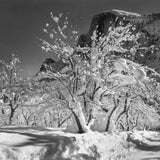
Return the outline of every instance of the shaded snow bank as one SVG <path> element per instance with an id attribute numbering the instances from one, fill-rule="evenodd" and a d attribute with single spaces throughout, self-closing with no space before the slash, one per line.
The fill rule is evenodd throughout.
<path id="1" fill-rule="evenodd" d="M 127 160 L 154 160 L 158 160 L 160 156 L 160 132 L 144 131 L 140 131 L 138 132 L 134 132 L 129 134 L 128 140 L 132 142 L 132 144 L 134 144 L 135 149 L 133 150 L 131 155 L 130 156 Z"/>
<path id="2" fill-rule="evenodd" d="M 133 143 L 137 149 L 144 149 L 144 150 L 151 147 L 159 147 L 160 149 L 160 132 L 148 131 L 134 131 L 136 132 L 132 132 L 128 134 L 128 136 L 127 140 Z"/>
<path id="3" fill-rule="evenodd" d="M 39 129 L 29 127 L 24 129 L 11 127 L 12 128 L 0 128 L 0 160 L 47 160 L 91 160 L 124 159 L 128 155 L 129 151 L 129 143 L 126 142 L 129 133 L 124 132 L 118 133 L 113 133 L 109 134 L 107 133 L 91 132 L 83 134 L 78 134 L 66 133 L 62 131 L 57 130 L 43 129 L 45 130 Z"/>

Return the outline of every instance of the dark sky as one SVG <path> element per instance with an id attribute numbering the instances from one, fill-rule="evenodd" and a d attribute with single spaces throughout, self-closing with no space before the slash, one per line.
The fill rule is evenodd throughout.
<path id="1" fill-rule="evenodd" d="M 11 54 L 14 53 L 20 57 L 22 63 L 21 65 L 24 70 L 28 75 L 32 75 L 38 71 L 43 60 L 47 57 L 54 57 L 53 55 L 49 55 L 42 52 L 40 46 L 38 39 L 43 38 L 43 34 L 42 30 L 45 25 L 49 20 L 51 11 L 56 14 L 63 12 L 69 12 L 69 18 L 72 22 L 78 26 L 79 30 L 83 33 L 87 32 L 90 23 L 93 16 L 94 15 L 103 11 L 111 9 L 118 9 L 130 11 L 139 13 L 143 14 L 154 13 L 160 12 L 160 0 L 0 0 L 0 59 L 7 60 L 11 59 Z"/>

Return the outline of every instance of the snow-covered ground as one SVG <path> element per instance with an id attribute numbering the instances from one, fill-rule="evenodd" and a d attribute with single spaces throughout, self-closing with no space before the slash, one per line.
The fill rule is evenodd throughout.
<path id="1" fill-rule="evenodd" d="M 156 132 L 149 132 L 145 131 L 141 132 L 120 132 L 108 133 L 90 132 L 82 134 L 75 134 L 66 132 L 65 129 L 57 129 L 37 127 L 4 127 L 0 129 L 0 160 L 82 160 L 123 160 L 133 158 L 139 151 L 138 147 L 148 145 L 155 145 L 155 143 L 150 139 L 159 137 L 159 141 L 160 139 L 160 134 Z M 160 141 L 158 145 L 158 142 L 156 147 L 160 146 Z"/>
<path id="2" fill-rule="evenodd" d="M 128 146 L 126 142 L 127 137 L 127 133 L 124 132 L 120 133 L 107 133 L 91 132 L 83 134 L 78 134 L 68 133 L 62 130 L 58 129 L 45 128 L 37 127 L 20 127 L 22 128 L 14 127 L 4 127 L 0 129 L 0 160 L 81 160 L 79 159 L 87 160 L 93 160 L 124 159 L 129 152 Z"/>
<path id="3" fill-rule="evenodd" d="M 129 140 L 133 142 L 135 149 L 132 153 L 128 158 L 127 160 L 159 160 L 160 158 L 160 132 L 143 131 L 139 132 L 135 132 L 130 134 L 129 136 Z"/>

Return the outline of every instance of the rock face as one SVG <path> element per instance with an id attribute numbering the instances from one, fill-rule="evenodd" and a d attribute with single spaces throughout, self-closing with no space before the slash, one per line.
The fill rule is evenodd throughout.
<path id="1" fill-rule="evenodd" d="M 135 27 L 135 31 L 132 33 L 135 34 L 139 33 L 142 35 L 140 39 L 139 40 L 140 49 L 138 51 L 135 55 L 135 61 L 143 65 L 146 65 L 154 69 L 160 73 L 160 14 L 155 14 L 144 16 L 134 13 L 117 10 L 113 10 L 111 11 L 107 11 L 99 14 L 93 17 L 89 30 L 90 31 L 86 34 L 81 35 L 78 42 L 78 46 L 85 47 L 90 47 L 92 44 L 92 37 L 95 31 L 97 35 L 97 39 L 102 36 L 102 37 L 106 35 L 111 31 L 109 29 L 112 25 L 112 27 L 125 26 L 128 24 L 130 24 Z M 131 48 L 129 47 L 133 44 L 127 43 L 124 44 L 126 48 Z M 150 50 L 145 50 L 146 47 L 150 47 Z"/>
<path id="2" fill-rule="evenodd" d="M 59 72 L 64 68 L 69 65 L 65 63 L 61 60 L 57 61 L 56 61 L 51 58 L 48 58 L 44 60 L 43 63 L 40 68 L 40 72 L 45 72 L 50 71 L 55 72 Z"/>
<path id="3" fill-rule="evenodd" d="M 68 69 L 68 64 L 63 62 L 62 60 L 56 61 L 51 58 L 48 58 L 44 60 L 41 66 L 39 71 L 36 75 L 36 76 L 39 80 L 40 82 L 44 81 L 42 82 L 51 82 L 55 80 L 55 78 L 51 77 L 48 76 L 48 74 L 49 72 L 54 73 L 60 73 L 65 74 L 66 70 L 67 67 Z"/>

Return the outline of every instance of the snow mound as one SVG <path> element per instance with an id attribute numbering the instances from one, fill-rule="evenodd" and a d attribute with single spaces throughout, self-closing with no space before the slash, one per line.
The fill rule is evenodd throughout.
<path id="1" fill-rule="evenodd" d="M 79 147 L 79 149 L 78 153 L 82 153 L 89 154 L 96 158 L 96 159 L 103 160 L 108 160 L 108 159 L 112 160 L 121 159 L 125 160 L 130 154 L 130 150 L 129 145 L 126 141 L 128 136 L 127 132 L 122 132 L 120 133 L 116 132 L 110 133 L 110 134 L 106 132 L 102 133 L 96 132 L 89 132 L 91 133 L 81 134 L 76 136 L 76 142 Z"/>
<path id="2" fill-rule="evenodd" d="M 125 159 L 129 153 L 129 148 L 126 140 L 128 136 L 127 132 L 117 133 L 108 133 L 90 132 L 82 134 L 76 134 L 65 132 L 60 130 L 45 128 L 41 128 L 25 127 L 19 128 L 21 127 L 6 127 L 4 128 L 0 128 L 0 160 L 16 159 L 17 160 L 47 160 L 51 159 L 58 160 L 76 160 L 80 159 L 87 160 L 100 160 L 111 159 L 109 160 L 118 159 Z"/>
<path id="3" fill-rule="evenodd" d="M 149 131 L 135 131 L 131 133 L 130 133 L 128 137 L 128 141 L 132 142 L 135 146 L 135 148 L 138 150 L 149 149 L 158 148 L 159 150 L 160 144 L 160 134 L 159 132 Z"/>

